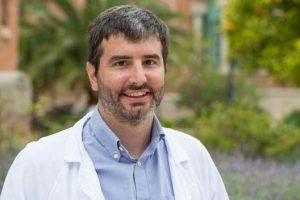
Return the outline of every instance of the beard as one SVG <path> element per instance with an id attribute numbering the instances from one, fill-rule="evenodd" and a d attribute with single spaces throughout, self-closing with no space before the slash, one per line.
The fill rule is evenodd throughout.
<path id="1" fill-rule="evenodd" d="M 159 106 L 164 94 L 164 85 L 159 88 L 155 90 L 147 84 L 139 85 L 133 84 L 126 86 L 128 87 L 123 88 L 119 91 L 114 91 L 103 83 L 99 77 L 98 80 L 98 88 L 100 89 L 98 93 L 98 99 L 101 104 L 106 112 L 114 117 L 121 122 L 129 123 L 132 125 L 137 125 L 145 121 L 149 115 L 153 115 L 155 109 Z M 127 109 L 121 102 L 121 98 L 126 90 L 141 90 L 143 89 L 149 89 L 149 95 L 152 97 L 149 104 L 147 103 L 131 103 Z"/>

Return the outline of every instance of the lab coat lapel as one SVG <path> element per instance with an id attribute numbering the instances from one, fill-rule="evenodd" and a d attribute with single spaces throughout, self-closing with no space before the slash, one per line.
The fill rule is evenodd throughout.
<path id="1" fill-rule="evenodd" d="M 79 170 L 79 199 L 82 200 L 104 200 L 104 198 L 99 182 L 98 177 L 96 173 L 92 164 L 90 161 L 86 160 L 82 162 L 80 167 Z"/>
<path id="2" fill-rule="evenodd" d="M 170 169 L 174 192 L 175 200 L 190 200 L 191 198 L 190 183 L 188 182 L 188 178 L 185 173 L 184 165 L 178 164 L 174 159 L 170 158 L 169 159 Z"/>
<path id="3" fill-rule="evenodd" d="M 168 129 L 164 129 L 164 130 L 166 137 L 166 144 L 168 152 L 169 163 L 172 181 L 175 198 L 177 200 L 189 200 L 191 199 L 192 189 L 193 183 L 190 182 L 191 178 L 189 174 L 188 173 L 188 156 L 186 153 L 176 141 L 172 137 L 172 130 Z"/>
<path id="4" fill-rule="evenodd" d="M 82 141 L 82 130 L 85 122 L 90 116 L 92 112 L 90 112 L 83 118 L 78 122 L 71 128 L 72 133 L 70 135 L 71 137 L 66 146 L 65 161 L 70 163 L 75 166 L 79 167 L 78 172 L 78 184 L 79 200 L 104 200 L 104 198 L 98 178 L 97 174 L 95 170 L 92 162 L 84 148 Z M 76 173 L 74 170 L 72 173 Z"/>

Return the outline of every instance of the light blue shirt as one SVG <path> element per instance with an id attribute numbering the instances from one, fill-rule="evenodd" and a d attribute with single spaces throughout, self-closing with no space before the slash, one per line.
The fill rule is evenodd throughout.
<path id="1" fill-rule="evenodd" d="M 96 170 L 105 199 L 112 200 L 118 200 L 122 199 L 127 200 L 134 200 L 132 199 L 143 200 L 149 199 L 158 200 L 170 200 L 174 199 L 174 195 L 169 167 L 167 149 L 165 143 L 164 134 L 161 126 L 157 118 L 155 116 L 153 121 L 152 130 L 151 141 L 149 145 L 138 160 L 133 158 L 128 152 L 119 139 L 102 119 L 99 112 L 96 108 L 89 120 L 88 120 L 83 129 L 83 140 L 84 146 L 93 162 L 95 169 Z"/>

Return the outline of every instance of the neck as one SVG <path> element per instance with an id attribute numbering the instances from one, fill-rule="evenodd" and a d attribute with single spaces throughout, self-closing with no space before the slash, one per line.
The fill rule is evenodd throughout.
<path id="1" fill-rule="evenodd" d="M 125 147 L 128 151 L 132 157 L 138 159 L 150 143 L 152 123 L 153 123 L 153 114 L 149 114 L 145 120 L 137 124 L 133 124 L 128 122 L 123 122 L 117 119 L 113 116 L 112 115 L 107 113 L 102 107 L 98 105 L 99 113 L 100 111 L 101 116 L 105 122 L 116 135 L 117 135 L 121 142 Z"/>

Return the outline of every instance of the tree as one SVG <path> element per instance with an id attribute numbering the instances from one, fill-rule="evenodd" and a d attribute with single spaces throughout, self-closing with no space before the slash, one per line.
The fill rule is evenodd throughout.
<path id="1" fill-rule="evenodd" d="M 21 18 L 21 53 L 20 68 L 28 72 L 31 76 L 33 80 L 34 90 L 35 96 L 46 89 L 51 87 L 55 82 L 62 82 L 71 88 L 78 84 L 82 85 L 90 92 L 89 88 L 87 78 L 84 72 L 84 68 L 87 58 L 87 50 L 86 33 L 88 25 L 98 14 L 110 7 L 123 4 L 132 3 L 132 1 L 122 0 L 86 0 L 86 5 L 81 9 L 76 8 L 69 0 L 52 0 L 51 5 L 56 7 L 59 13 L 52 11 L 50 5 L 41 0 L 32 1 L 30 2 L 23 0 L 22 3 L 23 16 Z M 186 33 L 171 25 L 169 25 L 170 31 L 172 35 L 171 42 L 170 40 L 172 55 L 169 60 L 171 65 L 181 65 L 181 62 L 187 57 L 188 51 L 178 42 Z M 180 16 L 170 11 L 166 8 L 156 3 L 150 2 L 146 0 L 140 0 L 138 4 L 151 10 L 169 24 L 172 21 Z M 92 99 L 92 92 L 89 97 Z"/>
<path id="2" fill-rule="evenodd" d="M 283 83 L 291 83 L 300 86 L 300 61 L 299 57 L 300 53 L 300 28 L 299 24 L 300 18 L 300 0 L 254 0 L 250 1 L 242 0 L 229 0 L 225 13 L 226 21 L 225 30 L 228 35 L 229 43 L 230 59 L 237 62 L 242 68 L 255 69 L 262 68 L 266 69 L 280 81 Z"/>

